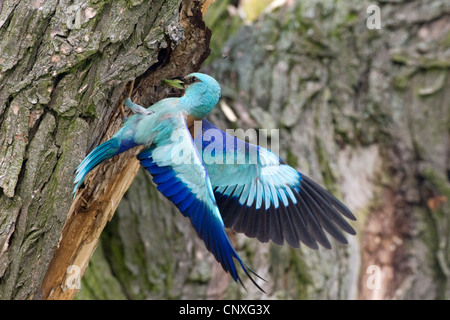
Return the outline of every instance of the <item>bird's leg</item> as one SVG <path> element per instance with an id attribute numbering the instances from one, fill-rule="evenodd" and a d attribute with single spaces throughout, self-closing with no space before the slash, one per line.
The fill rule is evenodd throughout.
<path id="1" fill-rule="evenodd" d="M 138 113 L 146 115 L 149 115 L 154 113 L 154 111 L 149 110 L 139 105 L 132 102 L 130 98 L 126 98 L 125 101 L 125 105 L 132 110 L 133 113 Z"/>
<path id="2" fill-rule="evenodd" d="M 134 80 L 131 82 L 129 94 L 127 98 L 126 98 L 124 102 L 127 107 L 130 108 L 133 113 L 140 113 L 145 115 L 149 115 L 154 113 L 154 111 L 147 110 L 147 109 L 139 105 L 132 102 L 131 99 L 131 95 L 134 85 Z"/>

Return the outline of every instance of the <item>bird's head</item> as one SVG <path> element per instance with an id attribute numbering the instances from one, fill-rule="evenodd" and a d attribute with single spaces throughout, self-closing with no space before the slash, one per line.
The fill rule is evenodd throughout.
<path id="1" fill-rule="evenodd" d="M 217 103 L 221 94 L 221 89 L 219 84 L 215 79 L 208 75 L 201 73 L 192 73 L 177 81 L 176 80 L 177 85 L 181 86 L 185 89 L 185 93 L 180 99 L 180 106 L 184 108 L 189 115 L 195 118 L 201 119 L 211 112 L 211 111 Z"/>

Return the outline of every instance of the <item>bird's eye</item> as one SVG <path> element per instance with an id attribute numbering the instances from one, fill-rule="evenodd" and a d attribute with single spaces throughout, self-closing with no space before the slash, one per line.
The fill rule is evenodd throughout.
<path id="1" fill-rule="evenodd" d="M 191 77 L 186 78 L 185 77 L 184 82 L 186 86 L 189 85 L 190 85 L 197 82 L 202 82 L 199 79 L 193 76 Z"/>

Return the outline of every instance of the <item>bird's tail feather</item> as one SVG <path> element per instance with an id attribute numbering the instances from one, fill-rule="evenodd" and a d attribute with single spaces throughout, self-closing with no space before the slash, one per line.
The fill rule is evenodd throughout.
<path id="1" fill-rule="evenodd" d="M 91 152 L 88 155 L 80 164 L 74 173 L 76 174 L 74 181 L 75 185 L 73 192 L 74 198 L 78 188 L 81 186 L 87 174 L 98 165 L 119 153 L 119 141 L 114 138 L 103 143 L 97 147 Z"/>
<path id="2" fill-rule="evenodd" d="M 251 268 L 238 257 L 235 256 L 242 268 L 247 276 L 256 287 L 261 291 L 266 294 L 266 292 L 262 289 L 260 285 L 258 285 L 254 278 L 250 275 L 252 274 L 258 278 L 264 281 L 266 281 L 265 279 L 260 276 Z M 246 288 L 239 276 L 237 276 L 237 280 L 235 277 L 235 281 L 237 281 L 246 289 Z"/>

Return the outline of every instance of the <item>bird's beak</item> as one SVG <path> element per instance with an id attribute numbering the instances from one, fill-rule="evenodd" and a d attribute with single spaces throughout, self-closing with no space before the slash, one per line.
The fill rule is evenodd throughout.
<path id="1" fill-rule="evenodd" d="M 177 78 L 169 79 L 164 79 L 162 80 L 165 85 L 168 85 L 178 89 L 184 89 L 185 81 L 184 83 L 184 78 L 178 77 Z"/>

